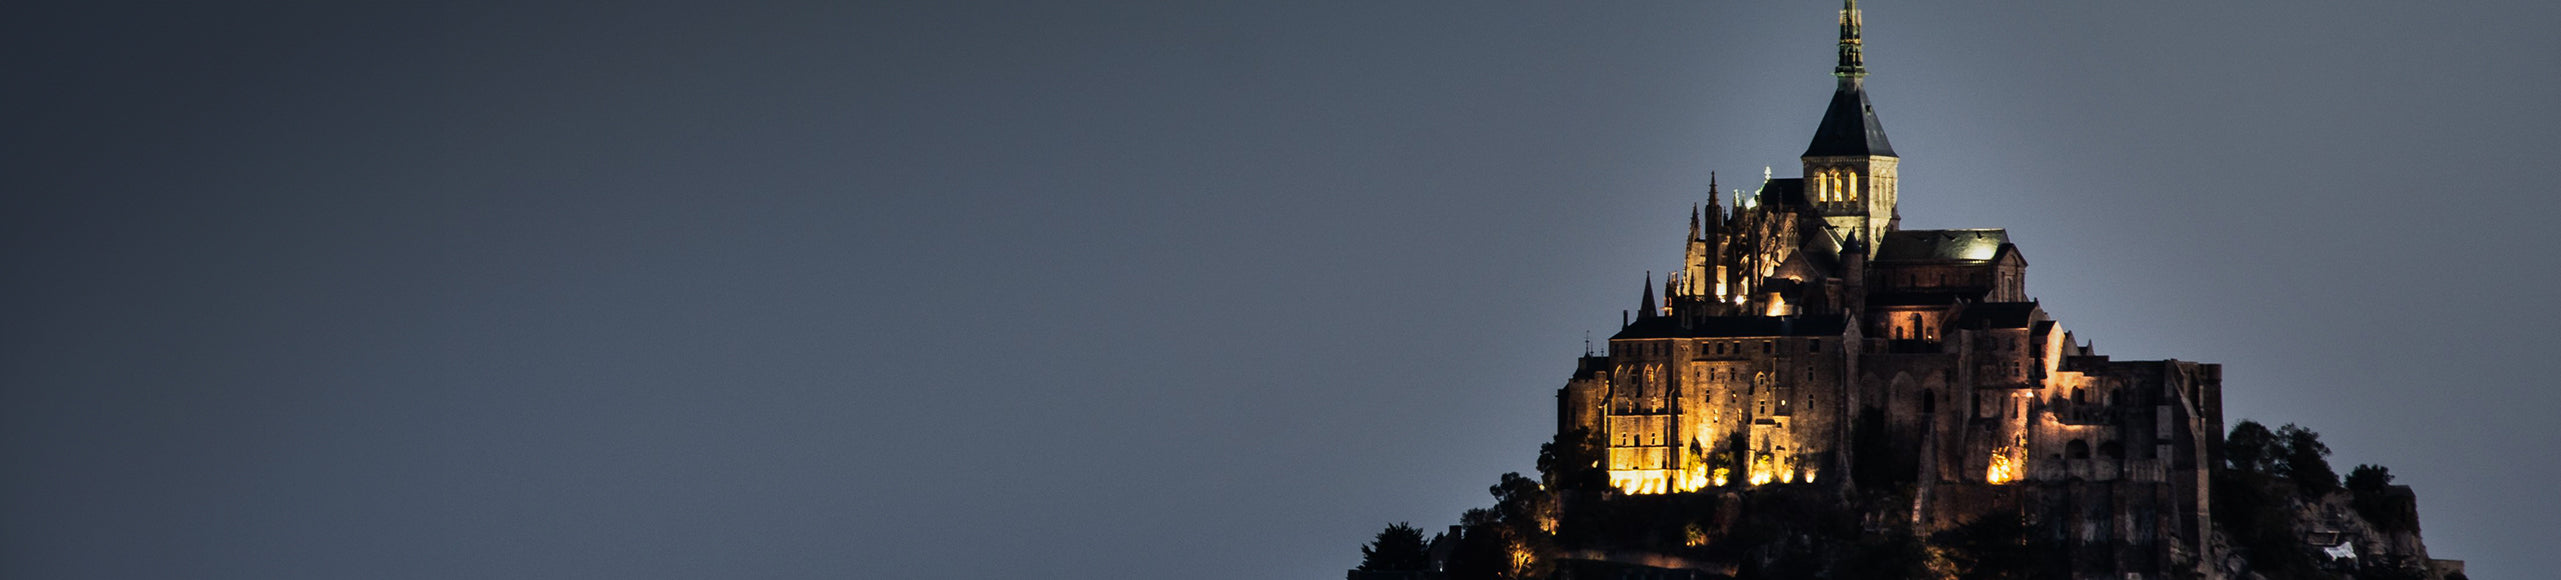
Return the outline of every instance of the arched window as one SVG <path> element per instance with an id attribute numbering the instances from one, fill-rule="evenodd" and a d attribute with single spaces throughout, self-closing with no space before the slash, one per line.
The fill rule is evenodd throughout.
<path id="1" fill-rule="evenodd" d="M 1857 184 L 1858 177 L 1854 170 L 1844 172 L 1844 178 L 1842 187 L 1843 199 L 1854 201 L 1856 200 Z"/>
<path id="2" fill-rule="evenodd" d="M 2088 444 L 2084 441 L 2076 439 L 2071 441 L 2067 445 L 2067 456 L 2071 459 L 2088 459 L 2090 455 L 2090 449 Z"/>

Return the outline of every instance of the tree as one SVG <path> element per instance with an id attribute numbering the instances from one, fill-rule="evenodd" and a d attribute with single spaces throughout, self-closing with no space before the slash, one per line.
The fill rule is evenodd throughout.
<path id="1" fill-rule="evenodd" d="M 1856 578 L 1917 580 L 1956 580 L 1959 565 L 1950 559 L 1946 550 L 1905 532 L 1892 531 L 1887 533 L 1865 535 L 1851 547 L 1851 553 L 1841 564 L 1841 577 Z"/>
<path id="2" fill-rule="evenodd" d="M 2020 517 L 1995 514 L 1986 515 L 1971 523 L 1940 534 L 1939 543 L 1947 547 L 1961 578 L 1968 580 L 2020 580 L 2056 577 L 2066 566 L 2058 546 L 2052 540 L 2030 528 Z"/>
<path id="3" fill-rule="evenodd" d="M 2325 459 L 2332 451 L 2320 441 L 2316 432 L 2288 423 L 2275 433 L 2283 445 L 2282 474 L 2293 482 L 2306 497 L 2320 497 L 2340 489 L 2339 477 Z"/>
<path id="4" fill-rule="evenodd" d="M 2272 474 L 2276 463 L 2283 455 L 2283 448 L 2277 436 L 2260 423 L 2252 420 L 2244 420 L 2233 427 L 2226 440 L 2225 456 L 2230 468 L 2237 471 L 2258 474 Z"/>
<path id="5" fill-rule="evenodd" d="M 1368 571 L 1424 571 L 1429 569 L 1429 551 L 1421 530 L 1406 522 L 1400 522 L 1388 526 L 1376 536 L 1375 540 L 1362 548 L 1363 559 L 1357 570 Z"/>
<path id="6" fill-rule="evenodd" d="M 2351 505 L 2363 518 L 2381 530 L 2389 532 L 2416 531 L 2418 527 L 2418 516 L 2414 497 L 2396 491 L 2391 484 L 2393 477 L 2386 468 L 2374 465 L 2358 465 L 2346 479 L 2346 487 L 2352 494 Z"/>
<path id="7" fill-rule="evenodd" d="M 1601 439 L 1589 430 L 1580 428 L 1556 434 L 1551 442 L 1541 445 L 1536 467 L 1549 487 L 1566 491 L 1584 491 L 1604 489 L 1608 484 L 1606 467 L 1601 464 L 1605 453 Z"/>
<path id="8" fill-rule="evenodd" d="M 1544 531 L 1555 515 L 1554 511 L 1555 501 L 1538 481 L 1514 472 L 1502 474 L 1498 484 L 1488 487 L 1496 502 L 1494 509 L 1498 522 L 1522 531 Z"/>
<path id="9" fill-rule="evenodd" d="M 1455 542 L 1443 569 L 1451 580 L 1494 580 L 1505 578 L 1509 571 L 1509 549 L 1511 541 L 1494 511 L 1476 507 L 1462 514 L 1460 532 L 1449 540 Z"/>
<path id="10" fill-rule="evenodd" d="M 2361 492 L 2380 491 L 2388 488 L 2394 478 L 2385 467 L 2374 465 L 2359 465 L 2351 471 L 2350 475 L 2346 479 L 2346 487 L 2352 491 Z"/>

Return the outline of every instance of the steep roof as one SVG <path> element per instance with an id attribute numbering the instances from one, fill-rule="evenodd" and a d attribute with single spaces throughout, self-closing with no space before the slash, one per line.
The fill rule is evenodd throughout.
<path id="1" fill-rule="evenodd" d="M 1880 123 L 1859 82 L 1845 78 L 1833 96 L 1804 157 L 1848 156 L 1896 156 L 1889 143 Z"/>
<path id="2" fill-rule="evenodd" d="M 1808 315 L 1804 316 L 1738 316 L 1706 317 L 1688 321 L 1675 317 L 1660 317 L 1637 321 L 1610 338 L 1614 339 L 1807 336 L 1839 336 L 1847 332 L 1848 318 L 1837 315 Z"/>
<path id="3" fill-rule="evenodd" d="M 1959 328 L 2026 328 L 2032 322 L 2041 318 L 2039 304 L 2034 302 L 1987 302 L 1968 305 L 1951 324 Z"/>
<path id="4" fill-rule="evenodd" d="M 1980 261 L 1993 259 L 2002 247 L 2009 243 L 2005 229 L 1961 229 L 1957 230 L 1898 230 L 1885 232 L 1874 260 L 1878 262 L 1957 261 Z"/>

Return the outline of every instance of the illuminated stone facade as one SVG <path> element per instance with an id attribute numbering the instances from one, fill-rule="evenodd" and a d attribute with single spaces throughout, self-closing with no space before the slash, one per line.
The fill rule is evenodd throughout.
<path id="1" fill-rule="evenodd" d="M 1864 92 L 1856 11 L 1844 9 L 1840 83 L 1802 161 L 1803 178 L 1764 178 L 1750 191 L 1734 190 L 1729 201 L 1712 190 L 1703 207 L 1693 208 L 1682 263 L 1658 284 L 1649 275 L 1640 302 L 1601 354 L 1584 356 L 1559 396 L 1559 432 L 1585 432 L 1602 441 L 1610 486 L 1628 495 L 1730 491 L 1770 485 L 1853 487 L 1853 468 L 1912 491 L 1911 524 L 1922 530 L 1944 529 L 1986 517 L 2020 517 L 2066 538 L 2090 578 L 2188 576 L 2205 570 L 2195 555 L 2209 553 L 2208 468 L 2220 461 L 2220 366 L 2180 361 L 2113 361 L 2077 339 L 2025 293 L 2026 260 L 2002 229 L 1905 230 L 1898 221 L 1899 163 Z"/>

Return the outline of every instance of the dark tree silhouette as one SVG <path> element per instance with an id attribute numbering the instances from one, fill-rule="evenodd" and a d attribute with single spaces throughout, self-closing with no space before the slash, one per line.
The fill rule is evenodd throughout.
<path id="1" fill-rule="evenodd" d="M 1537 467 L 1548 487 L 1562 491 L 1588 491 L 1607 488 L 1607 472 L 1601 461 L 1606 453 L 1599 437 L 1587 429 L 1578 429 L 1558 433 L 1551 442 L 1541 445 L 1537 461 Z"/>
<path id="2" fill-rule="evenodd" d="M 2388 488 L 2394 478 L 2385 467 L 2374 465 L 2359 465 L 2351 471 L 2350 475 L 2346 479 L 2346 487 L 2352 491 L 2362 492 L 2383 490 Z"/>
<path id="3" fill-rule="evenodd" d="M 1479 508 L 1462 513 L 1460 534 L 1451 540 L 1456 542 L 1445 565 L 1445 571 L 1449 580 L 1501 580 L 1513 577 L 1512 554 L 1518 541 L 1509 527 L 1503 525 L 1495 511 Z"/>
<path id="4" fill-rule="evenodd" d="M 2417 531 L 2419 525 L 2415 497 L 2394 489 L 2391 483 L 2393 477 L 2386 468 L 2374 465 L 2360 465 L 2352 470 L 2346 481 L 2346 487 L 2352 495 L 2351 506 L 2368 522 L 2387 532 Z"/>
<path id="5" fill-rule="evenodd" d="M 2299 491 L 2307 497 L 2319 497 L 2340 490 L 2339 478 L 2326 460 L 2332 451 L 2319 440 L 2318 433 L 2289 423 L 2276 431 L 2283 447 L 2282 465 L 2283 475 L 2295 483 Z"/>
<path id="6" fill-rule="evenodd" d="M 1406 522 L 1400 522 L 1388 526 L 1376 536 L 1375 540 L 1362 548 L 1363 559 L 1358 569 L 1364 571 L 1424 571 L 1429 569 L 1429 551 L 1421 530 Z"/>
<path id="7" fill-rule="evenodd" d="M 2275 472 L 2275 464 L 2283 455 L 2283 448 L 2275 433 L 2256 421 L 2244 420 L 2234 426 L 2226 440 L 2225 455 L 2230 468 L 2237 471 L 2256 474 L 2266 474 Z"/>

